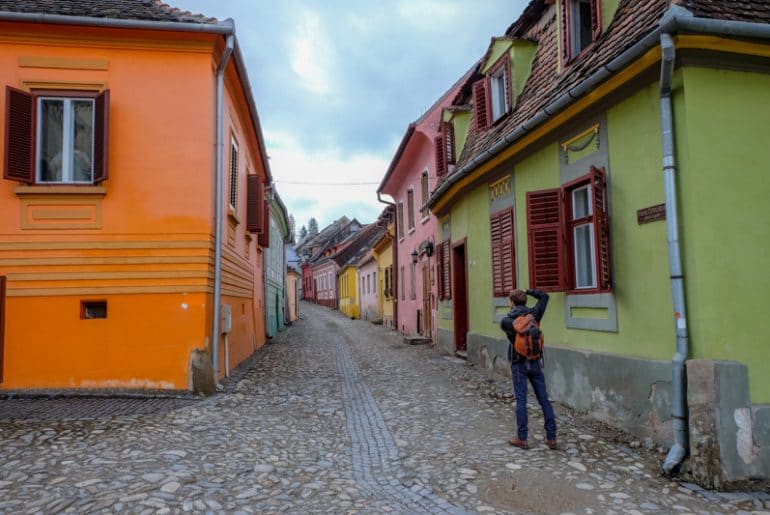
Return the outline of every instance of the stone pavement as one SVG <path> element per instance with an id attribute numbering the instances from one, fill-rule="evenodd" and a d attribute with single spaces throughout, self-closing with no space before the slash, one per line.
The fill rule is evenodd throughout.
<path id="1" fill-rule="evenodd" d="M 281 334 L 226 383 L 224 391 L 208 399 L 65 398 L 0 400 L 0 513 L 187 513 L 664 513 L 770 513 L 770 494 L 714 493 L 662 478 L 658 472 L 663 453 L 625 446 L 557 404 L 561 450 L 551 452 L 543 443 L 542 417 L 537 406 L 530 406 L 530 451 L 517 450 L 506 445 L 515 424 L 508 386 L 492 383 L 463 361 L 440 355 L 430 347 L 404 345 L 398 334 L 366 322 L 349 320 L 336 311 L 302 303 L 303 319 Z"/>

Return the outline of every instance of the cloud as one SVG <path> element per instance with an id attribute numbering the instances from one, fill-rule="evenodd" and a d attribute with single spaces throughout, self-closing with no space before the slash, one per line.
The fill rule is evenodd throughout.
<path id="1" fill-rule="evenodd" d="M 300 227 L 313 215 L 322 227 L 342 215 L 359 218 L 362 222 L 372 221 L 384 206 L 376 200 L 376 186 L 336 186 L 289 183 L 380 182 L 408 124 L 418 118 L 484 54 L 492 36 L 501 35 L 522 11 L 528 0 L 405 0 L 370 2 L 358 0 L 287 1 L 247 0 L 165 0 L 172 5 L 222 19 L 233 17 L 271 159 L 270 164 L 279 193 Z"/>

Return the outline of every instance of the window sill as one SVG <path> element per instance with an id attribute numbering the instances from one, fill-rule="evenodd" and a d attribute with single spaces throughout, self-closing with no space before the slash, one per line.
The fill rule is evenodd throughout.
<path id="1" fill-rule="evenodd" d="M 427 223 L 430 219 L 430 216 L 428 215 L 429 216 L 424 216 L 421 220 L 421 224 L 425 225 L 423 224 Z"/>
<path id="2" fill-rule="evenodd" d="M 407 233 L 408 235 L 412 235 L 415 231 L 416 230 L 415 227 L 411 227 L 408 231 Z"/>
<path id="3" fill-rule="evenodd" d="M 80 195 L 95 196 L 106 196 L 106 188 L 101 186 L 83 185 L 85 186 L 73 185 L 32 185 L 30 186 L 19 186 L 14 189 L 14 193 L 19 197 L 49 195 L 72 196 Z"/>

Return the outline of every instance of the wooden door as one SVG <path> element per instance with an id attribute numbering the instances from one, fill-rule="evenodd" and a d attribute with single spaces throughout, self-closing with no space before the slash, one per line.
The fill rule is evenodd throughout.
<path id="1" fill-rule="evenodd" d="M 428 337 L 432 337 L 432 323 L 430 273 L 430 261 L 428 260 L 423 264 L 422 273 L 422 301 L 423 327 L 422 336 Z"/>
<path id="2" fill-rule="evenodd" d="M 453 294 L 454 304 L 454 322 L 455 342 L 456 352 L 461 353 L 465 353 L 467 346 L 468 318 L 467 285 L 466 264 L 466 249 L 465 240 L 453 245 L 453 250 L 452 262 L 453 260 L 452 274 L 454 290 Z"/>

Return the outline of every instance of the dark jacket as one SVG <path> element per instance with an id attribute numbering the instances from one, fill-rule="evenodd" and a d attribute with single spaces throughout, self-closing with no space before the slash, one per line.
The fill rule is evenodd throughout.
<path id="1" fill-rule="evenodd" d="M 540 290 L 534 289 L 526 290 L 527 295 L 531 296 L 537 299 L 536 305 L 531 308 L 525 305 L 519 306 L 514 306 L 508 314 L 501 319 L 500 327 L 506 334 L 510 343 L 508 351 L 508 357 L 510 362 L 518 361 L 520 355 L 514 353 L 513 346 L 515 339 L 516 333 L 513 327 L 515 319 L 523 315 L 532 314 L 539 324 L 545 312 L 549 298 L 548 294 Z"/>

